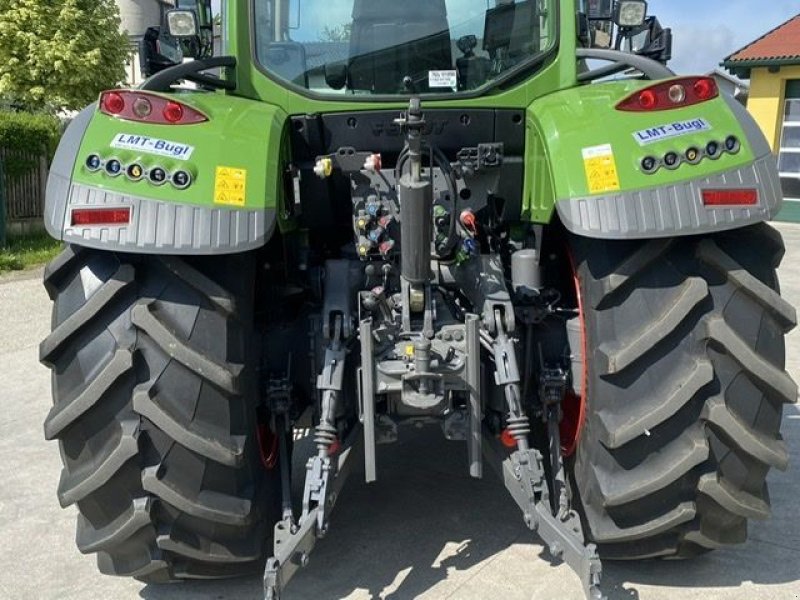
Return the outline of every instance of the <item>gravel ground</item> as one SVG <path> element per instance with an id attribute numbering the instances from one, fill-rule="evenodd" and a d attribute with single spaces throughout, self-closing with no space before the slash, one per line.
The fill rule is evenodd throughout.
<path id="1" fill-rule="evenodd" d="M 484 599 L 525 600 L 582 597 L 577 580 L 565 565 L 551 566 L 540 543 L 523 527 L 520 515 L 500 483 L 492 474 L 479 483 L 464 477 L 465 453 L 461 444 L 446 442 L 436 430 L 414 431 L 399 444 L 381 448 L 379 482 L 368 487 L 355 471 L 337 506 L 329 536 L 319 543 L 308 567 L 293 580 L 287 594 L 289 599 Z M 43 441 L 42 423 L 50 404 L 48 371 L 38 363 L 38 342 L 49 332 L 50 304 L 42 286 L 40 271 L 0 278 L 0 396 L 4 405 L 0 415 L 0 482 L 0 598 L 35 599 L 261 599 L 261 578 L 156 586 L 98 574 L 93 557 L 80 555 L 74 545 L 75 508 L 60 509 L 55 494 L 61 468 L 56 444 Z M 792 452 L 788 473 L 772 473 L 769 480 L 774 514 L 769 521 L 751 523 L 749 542 L 686 562 L 604 563 L 605 587 L 610 599 L 683 600 L 695 599 L 800 600 L 800 521 L 796 517 L 797 499 L 800 495 L 800 409 L 787 406 L 783 431 Z M 780 224 L 787 243 L 787 255 L 780 273 L 784 295 L 797 307 L 800 300 L 800 225 Z M 800 381 L 800 330 L 789 335 L 788 359 L 790 372 Z"/>

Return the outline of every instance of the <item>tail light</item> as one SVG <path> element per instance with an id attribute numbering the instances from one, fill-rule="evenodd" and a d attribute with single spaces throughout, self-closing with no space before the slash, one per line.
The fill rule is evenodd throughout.
<path id="1" fill-rule="evenodd" d="M 102 95 L 101 106 L 101 110 L 113 115 L 117 115 L 123 112 L 125 108 L 125 101 L 122 95 L 116 92 L 110 92 Z"/>
<path id="2" fill-rule="evenodd" d="M 720 94 L 715 79 L 708 77 L 687 77 L 659 83 L 638 91 L 617 104 L 616 108 L 623 111 L 642 112 L 666 110 L 694 105 L 715 98 Z"/>
<path id="3" fill-rule="evenodd" d="M 758 194 L 756 189 L 718 189 L 716 190 L 702 190 L 703 205 L 707 206 L 714 207 L 741 206 L 752 206 L 758 204 Z"/>
<path id="4" fill-rule="evenodd" d="M 128 206 L 123 208 L 91 208 L 73 209 L 71 215 L 71 226 L 112 225 L 116 225 L 120 226 L 130 224 L 131 209 Z"/>
<path id="5" fill-rule="evenodd" d="M 142 97 L 138 97 L 133 101 L 132 106 L 133 111 L 136 116 L 143 119 L 151 115 L 153 109 L 152 104 L 148 98 Z"/>
<path id="6" fill-rule="evenodd" d="M 183 117 L 184 113 L 183 106 L 177 102 L 171 101 L 166 104 L 163 110 L 163 115 L 165 119 L 171 123 L 179 123 Z"/>
<path id="7" fill-rule="evenodd" d="M 100 97 L 99 109 L 102 113 L 122 119 L 155 124 L 183 125 L 194 124 L 208 121 L 207 116 L 195 109 L 175 100 L 144 92 L 133 90 L 114 90 L 103 92 Z"/>

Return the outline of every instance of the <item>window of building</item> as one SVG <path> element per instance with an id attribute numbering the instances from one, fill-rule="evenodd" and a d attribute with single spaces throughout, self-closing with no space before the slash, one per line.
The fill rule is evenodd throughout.
<path id="1" fill-rule="evenodd" d="M 778 162 L 784 198 L 800 201 L 800 80 L 787 81 L 782 131 Z"/>

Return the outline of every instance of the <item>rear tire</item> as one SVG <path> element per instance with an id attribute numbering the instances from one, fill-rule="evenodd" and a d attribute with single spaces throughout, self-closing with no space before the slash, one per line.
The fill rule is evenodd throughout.
<path id="1" fill-rule="evenodd" d="M 765 479 L 770 467 L 787 468 L 787 451 L 779 432 L 783 404 L 797 401 L 797 386 L 785 371 L 784 334 L 796 325 L 795 310 L 779 296 L 776 271 L 785 250 L 779 234 L 765 223 L 751 227 L 712 235 L 662 240 L 612 242 L 573 237 L 571 244 L 581 291 L 588 357 L 586 419 L 574 460 L 573 481 L 589 536 L 605 558 L 688 557 L 746 539 L 748 519 L 766 519 L 771 507 Z"/>
<path id="2" fill-rule="evenodd" d="M 57 493 L 63 507 L 76 504 L 79 511 L 76 540 L 81 553 L 96 553 L 101 573 L 133 576 L 152 583 L 187 578 L 217 578 L 258 570 L 272 547 L 268 544 L 280 490 L 275 474 L 263 468 L 256 439 L 256 372 L 258 353 L 252 331 L 254 265 L 249 256 L 184 259 L 103 252 L 70 246 L 45 270 L 45 287 L 54 302 L 52 332 L 40 346 L 41 361 L 51 368 L 54 405 L 44 424 L 46 439 L 58 439 L 64 466 Z"/>

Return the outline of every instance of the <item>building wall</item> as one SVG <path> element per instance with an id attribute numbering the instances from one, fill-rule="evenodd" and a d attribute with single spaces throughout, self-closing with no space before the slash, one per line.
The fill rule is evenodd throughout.
<path id="1" fill-rule="evenodd" d="M 135 87 L 142 83 L 145 79 L 141 72 L 139 50 L 138 46 L 134 45 L 131 48 L 125 67 L 126 72 L 125 85 L 127 87 Z"/>
<path id="2" fill-rule="evenodd" d="M 800 65 L 795 66 L 784 66 L 772 73 L 768 68 L 761 68 L 753 69 L 751 73 L 751 86 L 747 107 L 758 123 L 765 135 L 774 153 L 778 155 L 781 145 L 781 138 L 783 126 L 785 101 L 787 96 L 787 82 L 794 80 L 800 80 Z M 788 178 L 782 177 L 785 199 L 783 208 L 775 219 L 783 221 L 800 222 L 800 201 L 790 193 L 787 184 Z"/>
<path id="3" fill-rule="evenodd" d="M 125 85 L 134 87 L 143 81 L 140 68 L 138 49 L 139 43 L 147 28 L 161 25 L 162 13 L 175 5 L 174 0 L 116 0 L 120 12 L 121 22 L 120 29 L 128 34 L 131 45 L 130 54 L 125 66 L 126 74 Z"/>
<path id="4" fill-rule="evenodd" d="M 161 2 L 158 0 L 116 0 L 120 10 L 121 22 L 121 30 L 126 31 L 129 36 L 133 39 L 139 39 L 148 27 L 160 25 L 161 15 Z"/>
<path id="5" fill-rule="evenodd" d="M 747 107 L 758 123 L 768 140 L 773 152 L 777 152 L 779 147 L 785 96 L 786 80 L 800 79 L 800 65 L 781 68 L 773 74 L 766 68 L 756 68 L 752 70 L 750 92 Z"/>

